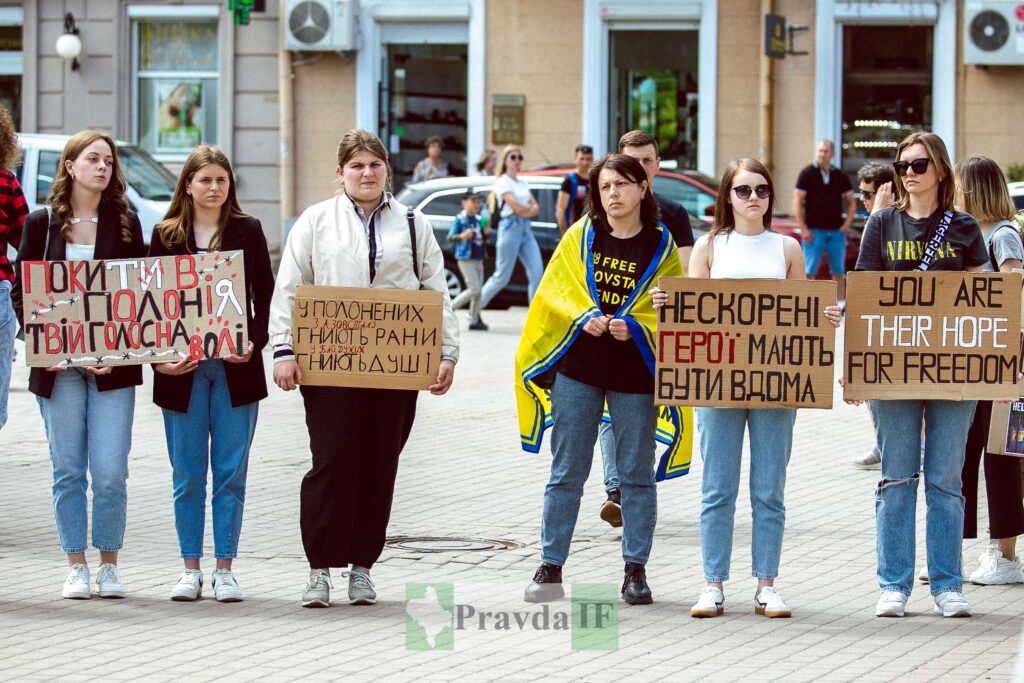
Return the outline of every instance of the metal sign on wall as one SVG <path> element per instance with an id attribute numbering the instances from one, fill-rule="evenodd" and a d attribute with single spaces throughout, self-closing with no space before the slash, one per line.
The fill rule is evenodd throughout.
<path id="1" fill-rule="evenodd" d="M 768 57 L 781 59 L 785 58 L 787 52 L 786 39 L 786 22 L 784 17 L 772 14 L 765 14 L 764 54 Z"/>
<path id="2" fill-rule="evenodd" d="M 492 95 L 492 143 L 497 144 L 523 144 L 525 140 L 525 95 Z"/>

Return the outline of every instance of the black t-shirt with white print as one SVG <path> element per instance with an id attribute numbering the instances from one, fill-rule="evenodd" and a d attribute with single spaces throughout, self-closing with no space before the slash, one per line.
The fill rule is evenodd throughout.
<path id="1" fill-rule="evenodd" d="M 856 270 L 861 271 L 911 271 L 917 269 L 926 248 L 944 213 L 942 209 L 925 218 L 917 219 L 892 207 L 888 207 L 871 215 L 864 229 Z M 955 212 L 935 258 L 928 270 L 964 271 L 971 267 L 982 266 L 989 260 L 980 227 L 973 217 L 963 212 Z"/>

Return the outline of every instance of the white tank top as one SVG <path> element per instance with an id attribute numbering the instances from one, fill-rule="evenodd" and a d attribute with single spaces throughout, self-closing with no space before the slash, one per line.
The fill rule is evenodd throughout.
<path id="1" fill-rule="evenodd" d="M 785 279 L 787 275 L 787 267 L 784 249 L 784 236 L 767 230 L 755 236 L 746 236 L 733 231 L 713 237 L 712 246 L 712 264 L 709 275 L 713 279 L 729 279 L 762 278 Z"/>

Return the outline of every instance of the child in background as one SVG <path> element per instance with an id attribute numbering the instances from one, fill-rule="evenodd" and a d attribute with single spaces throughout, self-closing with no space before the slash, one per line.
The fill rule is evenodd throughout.
<path id="1" fill-rule="evenodd" d="M 480 294 L 484 276 L 484 261 L 486 257 L 486 249 L 485 244 L 490 232 L 480 214 L 482 199 L 481 194 L 468 192 L 461 199 L 462 211 L 456 216 L 447 240 L 455 243 L 455 257 L 467 288 L 452 301 L 453 310 L 469 304 L 470 309 L 470 330 L 488 330 L 480 316 Z"/>

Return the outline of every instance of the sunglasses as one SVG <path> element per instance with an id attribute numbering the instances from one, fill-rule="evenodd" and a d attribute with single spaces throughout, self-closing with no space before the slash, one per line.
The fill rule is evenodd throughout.
<path id="1" fill-rule="evenodd" d="M 510 154 L 508 157 L 509 160 L 518 161 L 520 161 L 524 159 L 523 155 L 521 154 Z"/>
<path id="2" fill-rule="evenodd" d="M 742 185 L 731 188 L 741 200 L 746 200 L 750 197 L 752 192 L 755 193 L 758 198 L 763 199 L 768 198 L 771 193 L 771 186 L 766 184 L 760 184 L 753 188 L 748 185 Z"/>
<path id="3" fill-rule="evenodd" d="M 870 191 L 860 190 L 859 193 L 861 198 L 865 200 L 871 200 L 875 195 L 877 191 Z"/>
<path id="4" fill-rule="evenodd" d="M 897 161 L 893 163 L 893 167 L 896 173 L 901 177 L 906 176 L 908 169 L 912 169 L 917 176 L 925 173 L 931 160 L 928 158 L 919 158 L 911 161 Z"/>

